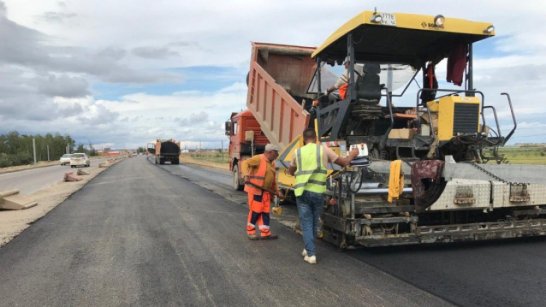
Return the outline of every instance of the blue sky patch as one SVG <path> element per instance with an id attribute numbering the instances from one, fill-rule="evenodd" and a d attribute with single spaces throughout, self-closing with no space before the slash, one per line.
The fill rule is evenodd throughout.
<path id="1" fill-rule="evenodd" d="M 181 75 L 182 81 L 178 82 L 147 84 L 125 84 L 98 82 L 93 84 L 91 88 L 93 95 L 98 99 L 117 100 L 126 95 L 134 93 L 145 93 L 151 95 L 170 95 L 175 92 L 186 91 L 215 92 L 238 82 L 245 82 L 246 73 L 234 67 L 222 66 L 194 66 L 188 67 L 171 68 L 166 71 Z"/>

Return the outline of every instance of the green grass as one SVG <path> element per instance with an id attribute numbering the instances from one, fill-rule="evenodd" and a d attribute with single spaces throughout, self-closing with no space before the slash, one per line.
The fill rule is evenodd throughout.
<path id="1" fill-rule="evenodd" d="M 500 148 L 499 151 L 500 154 L 505 156 L 508 162 L 512 164 L 546 164 L 546 147 L 541 146 L 537 146 L 533 147 L 529 146 L 527 147 L 508 147 Z"/>
<path id="2" fill-rule="evenodd" d="M 525 164 L 546 165 L 546 147 L 540 146 L 534 147 L 505 147 L 499 149 L 499 153 L 505 156 L 508 162 L 512 164 Z M 193 159 L 207 161 L 217 163 L 229 163 L 229 156 L 227 152 L 223 152 L 221 153 L 217 151 L 213 152 L 210 152 L 194 152 L 187 154 L 191 156 Z"/>
<path id="3" fill-rule="evenodd" d="M 190 155 L 193 159 L 200 160 L 208 161 L 218 163 L 229 163 L 229 156 L 227 152 L 193 152 L 194 153 L 190 153 Z"/>

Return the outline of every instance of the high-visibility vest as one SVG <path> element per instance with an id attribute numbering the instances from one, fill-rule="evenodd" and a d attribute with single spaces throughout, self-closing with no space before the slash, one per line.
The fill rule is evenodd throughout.
<path id="1" fill-rule="evenodd" d="M 251 192 L 255 194 L 261 194 L 261 190 L 255 187 L 256 186 L 260 187 L 264 187 L 265 177 L 266 172 L 267 168 L 267 158 L 262 153 L 260 156 L 260 163 L 257 170 L 253 173 L 249 174 L 248 179 L 249 177 L 249 182 L 253 184 L 254 186 L 247 184 L 245 184 L 245 186 L 244 191 L 249 192 Z"/>
<path id="2" fill-rule="evenodd" d="M 321 145 L 311 143 L 299 148 L 296 152 L 296 158 L 297 170 L 295 174 L 296 178 L 296 183 L 294 186 L 294 192 L 297 197 L 302 195 L 304 191 L 308 191 L 318 193 L 324 193 L 326 190 L 327 169 L 322 164 L 324 151 Z"/>

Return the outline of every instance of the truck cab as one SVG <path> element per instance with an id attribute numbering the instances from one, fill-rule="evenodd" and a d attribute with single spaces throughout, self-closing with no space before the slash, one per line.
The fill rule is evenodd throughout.
<path id="1" fill-rule="evenodd" d="M 249 110 L 236 113 L 232 113 L 231 117 L 225 124 L 225 133 L 229 138 L 229 156 L 230 170 L 233 176 L 233 188 L 237 190 L 242 190 L 244 185 L 243 178 L 244 174 L 241 174 L 241 167 L 242 161 L 251 157 L 256 154 L 260 154 L 264 152 L 265 145 L 270 142 L 268 139 L 263 133 L 258 122 Z"/>

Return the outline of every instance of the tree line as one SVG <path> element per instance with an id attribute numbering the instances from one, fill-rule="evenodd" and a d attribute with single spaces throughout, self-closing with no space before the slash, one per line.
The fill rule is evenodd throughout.
<path id="1" fill-rule="evenodd" d="M 16 130 L 8 133 L 0 135 L 0 167 L 14 166 L 19 165 L 30 164 L 34 162 L 33 153 L 33 138 L 35 139 L 36 149 L 36 161 L 48 161 L 48 148 L 49 150 L 49 160 L 53 161 L 58 159 L 67 152 L 85 152 L 91 155 L 96 153 L 91 144 L 88 149 L 82 144 L 76 146 L 76 142 L 68 135 L 61 135 L 58 133 L 54 134 L 48 133 L 44 135 L 33 135 L 19 134 Z"/>

